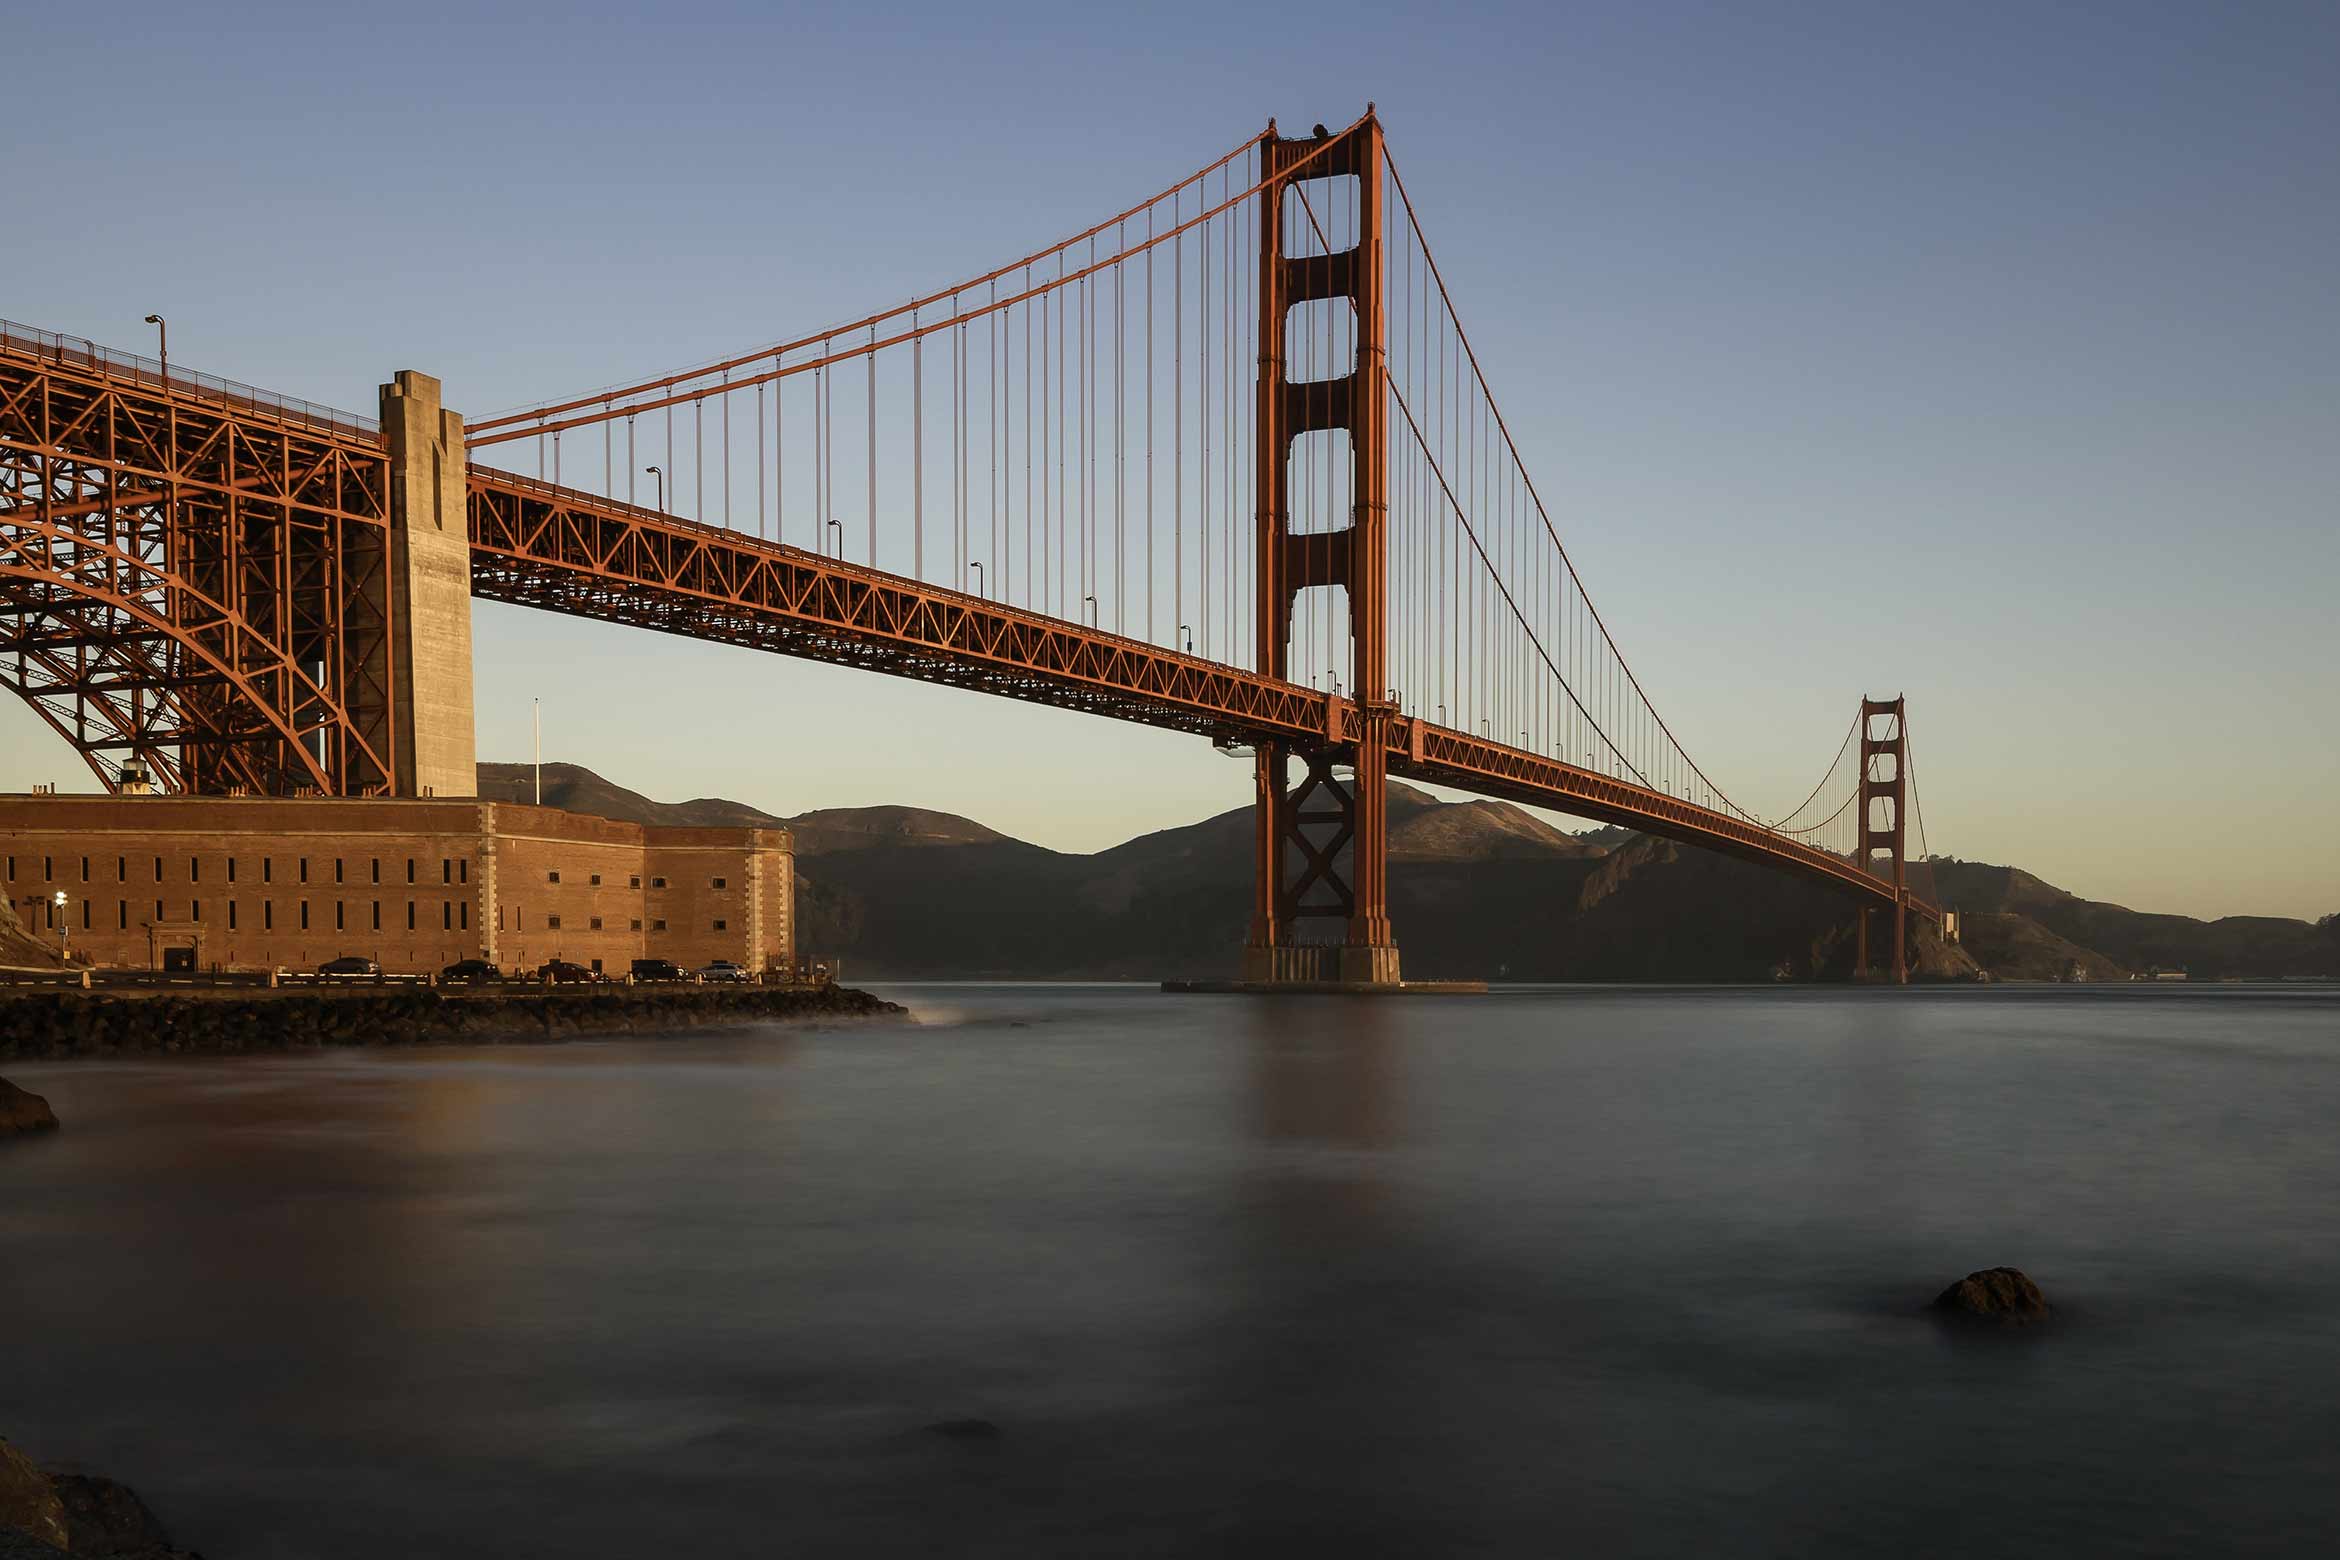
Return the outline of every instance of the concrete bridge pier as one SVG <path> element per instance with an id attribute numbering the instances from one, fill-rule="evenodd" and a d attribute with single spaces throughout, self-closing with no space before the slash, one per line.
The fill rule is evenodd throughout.
<path id="1" fill-rule="evenodd" d="M 381 417 L 390 456 L 390 667 L 395 793 L 402 796 L 469 797 L 477 794 L 471 617 L 471 564 L 467 517 L 467 469 L 463 419 L 443 407 L 437 378 L 403 369 L 380 392 Z"/>

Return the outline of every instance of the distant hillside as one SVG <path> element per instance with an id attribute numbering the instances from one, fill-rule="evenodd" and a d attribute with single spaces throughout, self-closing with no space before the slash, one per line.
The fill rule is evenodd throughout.
<path id="1" fill-rule="evenodd" d="M 1085 855 L 1048 851 L 953 814 L 896 806 L 816 810 L 791 819 L 721 798 L 660 804 L 570 764 L 545 765 L 546 803 L 648 823 L 782 825 L 796 831 L 800 944 L 809 951 L 839 955 L 861 977 L 1146 978 L 1222 975 L 1233 968 L 1249 919 L 1253 824 L 1247 807 Z M 1843 978 L 1852 963 L 1851 915 L 1841 895 L 1753 864 L 1611 827 L 1572 836 L 1503 801 L 1444 802 L 1394 781 L 1389 788 L 1392 917 L 1409 974 L 1518 980 L 1715 981 Z M 2340 974 L 2340 917 L 2319 924 L 2251 917 L 2207 923 L 2082 900 L 2017 869 L 1941 860 L 1933 868 L 1945 903 L 1964 911 L 1964 947 L 1916 938 L 1917 969 L 1931 979 L 2117 979 L 2136 969 L 2185 968 L 2194 976 Z M 482 794 L 526 799 L 527 765 L 480 765 Z"/>
<path id="2" fill-rule="evenodd" d="M 786 822 L 755 808 L 725 799 L 703 798 L 681 803 L 661 803 L 608 781 L 584 767 L 560 762 L 542 765 L 542 805 L 636 823 L 665 826 L 775 826 Z M 478 795 L 489 800 L 534 802 L 534 770 L 527 764 L 481 762 L 477 766 Z"/>
<path id="3" fill-rule="evenodd" d="M 1942 900 L 1970 914 L 2018 917 L 2123 971 L 2184 970 L 2194 979 L 2209 979 L 2314 975 L 2340 976 L 2340 921 L 2329 917 L 2321 923 L 2269 917 L 2230 917 L 2208 922 L 2187 917 L 2137 912 L 2122 906 L 2082 899 L 2013 867 L 1937 859 L 1932 868 Z"/>

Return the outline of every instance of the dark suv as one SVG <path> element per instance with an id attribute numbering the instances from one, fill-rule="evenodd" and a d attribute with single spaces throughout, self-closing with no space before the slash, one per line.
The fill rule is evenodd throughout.
<path id="1" fill-rule="evenodd" d="M 503 978 L 501 971 L 493 963 L 481 958 L 467 958 L 445 966 L 440 972 L 440 981 L 449 983 L 500 982 Z"/>
<path id="2" fill-rule="evenodd" d="M 631 964 L 631 975 L 636 982 L 664 981 L 668 982 L 690 980 L 691 976 L 671 960 L 660 958 L 634 959 Z"/>
<path id="3" fill-rule="evenodd" d="M 324 962 L 318 967 L 317 974 L 326 977 L 370 977 L 379 974 L 379 967 L 375 960 L 362 956 L 342 956 Z"/>
<path id="4" fill-rule="evenodd" d="M 536 975 L 539 980 L 551 983 L 588 983 L 598 980 L 599 976 L 586 967 L 569 961 L 556 959 L 547 961 L 538 967 Z"/>

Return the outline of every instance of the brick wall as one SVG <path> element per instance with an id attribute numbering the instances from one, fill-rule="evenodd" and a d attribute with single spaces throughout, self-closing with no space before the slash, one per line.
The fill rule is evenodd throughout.
<path id="1" fill-rule="evenodd" d="M 308 969 L 342 954 L 371 956 L 390 972 L 430 972 L 458 959 L 485 956 L 507 970 L 530 969 L 555 956 L 622 975 L 635 957 L 662 956 L 693 967 L 723 957 L 758 967 L 793 956 L 784 889 L 793 867 L 785 830 L 657 829 L 520 804 L 455 801 L 0 795 L 6 893 L 33 932 L 56 935 L 54 893 L 63 889 L 70 945 L 104 967 L 154 968 L 166 947 L 191 950 L 199 967 Z"/>

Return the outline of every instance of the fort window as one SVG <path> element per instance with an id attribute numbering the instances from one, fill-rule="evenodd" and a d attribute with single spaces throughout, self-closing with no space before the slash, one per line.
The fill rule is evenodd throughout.
<path id="1" fill-rule="evenodd" d="M 263 875 L 262 880 L 264 884 L 273 882 L 272 857 L 263 856 L 262 861 Z"/>
<path id="2" fill-rule="evenodd" d="M 561 882 L 561 873 L 557 870 L 548 871 L 548 883 L 557 884 Z"/>
<path id="3" fill-rule="evenodd" d="M 727 887 L 727 878 L 718 876 L 711 880 L 711 887 L 719 890 Z"/>
<path id="4" fill-rule="evenodd" d="M 655 919 L 652 924 L 653 931 L 662 932 L 667 931 L 667 923 L 665 919 Z"/>
<path id="5" fill-rule="evenodd" d="M 377 884 L 380 882 L 380 863 L 379 858 L 373 858 L 371 862 L 371 881 Z"/>
<path id="6" fill-rule="evenodd" d="M 592 873 L 589 878 L 589 886 L 601 886 L 602 882 L 602 876 L 598 873 Z"/>
<path id="7" fill-rule="evenodd" d="M 53 881 L 53 857 L 44 856 L 44 882 Z"/>
<path id="8" fill-rule="evenodd" d="M 335 904 L 335 930 L 340 931 L 345 929 L 345 903 L 337 900 Z"/>
<path id="9" fill-rule="evenodd" d="M 549 915 L 546 919 L 547 930 L 561 930 L 561 917 L 557 915 Z"/>
<path id="10" fill-rule="evenodd" d="M 641 878 L 637 875 L 630 875 L 628 884 L 629 888 L 639 888 L 641 885 Z"/>
<path id="11" fill-rule="evenodd" d="M 298 863 L 298 877 L 300 882 L 305 884 L 309 877 L 309 867 L 308 858 L 302 856 Z"/>
<path id="12" fill-rule="evenodd" d="M 336 858 L 334 864 L 334 882 L 338 885 L 344 881 L 344 866 L 342 858 Z"/>
<path id="13" fill-rule="evenodd" d="M 417 920 L 416 915 L 416 907 L 414 901 L 410 899 L 407 905 L 407 929 L 411 931 L 416 929 Z"/>
<path id="14" fill-rule="evenodd" d="M 309 902 L 304 899 L 299 902 L 299 926 L 301 930 L 308 930 L 310 925 L 309 912 Z"/>
<path id="15" fill-rule="evenodd" d="M 442 862 L 442 883 L 446 884 L 452 881 L 452 861 L 443 857 Z"/>
<path id="16" fill-rule="evenodd" d="M 651 880 L 651 887 L 655 889 L 664 889 L 667 885 L 666 879 L 662 876 L 654 876 Z"/>
<path id="17" fill-rule="evenodd" d="M 713 921 L 713 930 L 719 932 L 727 930 L 727 920 L 719 918 Z"/>
<path id="18" fill-rule="evenodd" d="M 637 917 L 630 920 L 630 930 L 638 932 L 643 929 L 643 921 Z"/>
<path id="19" fill-rule="evenodd" d="M 91 927 L 91 901 L 85 896 L 81 902 L 83 930 L 88 931 Z"/>
<path id="20" fill-rule="evenodd" d="M 126 882 L 126 856 L 117 856 L 117 882 Z"/>
<path id="21" fill-rule="evenodd" d="M 407 882 L 411 885 L 416 882 L 416 864 L 414 858 L 407 858 L 406 869 Z"/>
<path id="22" fill-rule="evenodd" d="M 118 901 L 118 930 L 127 930 L 127 900 Z"/>
<path id="23" fill-rule="evenodd" d="M 85 855 L 81 859 L 81 881 L 85 883 L 89 882 L 91 877 L 90 866 L 90 858 Z"/>
<path id="24" fill-rule="evenodd" d="M 589 929 L 598 931 L 603 929 L 603 921 L 600 916 L 590 917 L 589 924 Z"/>
<path id="25" fill-rule="evenodd" d="M 453 917 L 452 912 L 453 908 L 451 903 L 442 902 L 442 930 L 453 930 Z"/>
<path id="26" fill-rule="evenodd" d="M 263 930 L 272 930 L 273 917 L 272 912 L 272 901 L 264 899 L 262 903 L 263 913 Z"/>
<path id="27" fill-rule="evenodd" d="M 466 857 L 457 862 L 458 882 L 468 884 L 468 861 Z"/>
<path id="28" fill-rule="evenodd" d="M 377 931 L 381 930 L 381 905 L 379 900 L 374 900 L 372 904 L 371 929 Z"/>
<path id="29" fill-rule="evenodd" d="M 201 921 L 201 915 L 200 902 L 196 900 L 190 900 L 189 921 Z"/>
<path id="30" fill-rule="evenodd" d="M 161 856 L 152 857 L 153 875 L 154 881 L 158 883 L 163 880 L 163 865 Z"/>
<path id="31" fill-rule="evenodd" d="M 227 928 L 232 931 L 237 928 L 237 902 L 231 898 L 228 902 L 227 917 Z"/>
<path id="32" fill-rule="evenodd" d="M 154 921 L 159 922 L 165 919 L 163 900 L 157 899 L 154 905 Z"/>
<path id="33" fill-rule="evenodd" d="M 460 929 L 468 931 L 468 900 L 459 905 L 459 915 Z"/>
<path id="34" fill-rule="evenodd" d="M 199 882 L 199 857 L 189 857 L 189 883 Z"/>
<path id="35" fill-rule="evenodd" d="M 236 864 L 234 856 L 226 857 L 225 869 L 227 882 L 233 884 L 236 880 Z"/>

